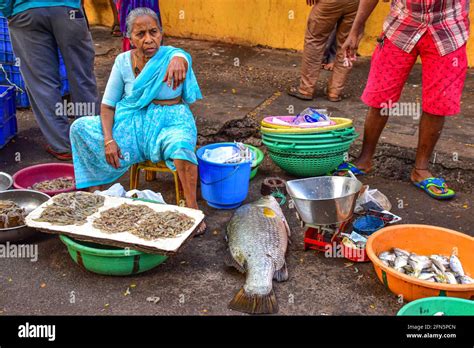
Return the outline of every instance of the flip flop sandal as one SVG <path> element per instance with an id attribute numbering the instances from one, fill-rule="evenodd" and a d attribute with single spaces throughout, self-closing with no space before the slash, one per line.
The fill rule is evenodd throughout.
<path id="1" fill-rule="evenodd" d="M 335 102 L 339 102 L 343 99 L 342 96 L 339 95 L 335 97 L 332 97 L 328 95 L 328 89 L 326 86 L 324 89 L 324 93 L 328 101 Z"/>
<path id="2" fill-rule="evenodd" d="M 120 29 L 120 26 L 116 25 L 115 25 L 112 30 L 111 33 L 113 37 L 121 37 L 122 35 L 122 33 Z"/>
<path id="3" fill-rule="evenodd" d="M 72 160 L 72 153 L 68 152 L 64 153 L 59 153 L 55 151 L 49 145 L 45 147 L 45 151 L 52 155 L 53 156 L 57 159 L 63 161 L 68 161 Z"/>
<path id="4" fill-rule="evenodd" d="M 414 185 L 424 191 L 430 196 L 435 199 L 442 200 L 453 198 L 456 194 L 455 191 L 447 187 L 446 181 L 442 178 L 431 177 L 417 183 L 413 182 Z M 442 191 L 441 193 L 436 193 L 430 190 L 429 187 L 434 187 Z"/>
<path id="5" fill-rule="evenodd" d="M 287 94 L 291 96 L 295 97 L 302 100 L 306 100 L 309 101 L 314 99 L 312 98 L 314 97 L 305 95 L 299 92 L 298 88 L 294 87 L 289 87 L 287 90 Z"/>
<path id="6" fill-rule="evenodd" d="M 343 173 L 348 174 L 348 172 L 352 172 L 355 176 L 363 176 L 367 174 L 368 173 L 364 171 L 356 167 L 356 166 L 349 162 L 345 162 L 341 164 L 336 168 L 336 169 L 329 173 L 327 174 L 335 176 L 337 172 L 338 173 Z"/>

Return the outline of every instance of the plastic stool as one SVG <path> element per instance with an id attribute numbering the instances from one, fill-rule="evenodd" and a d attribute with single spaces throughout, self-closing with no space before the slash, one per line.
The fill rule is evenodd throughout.
<path id="1" fill-rule="evenodd" d="M 143 170 L 153 172 L 157 172 L 172 173 L 174 177 L 176 200 L 178 206 L 185 206 L 184 194 L 181 185 L 178 175 L 177 171 L 173 171 L 169 169 L 166 165 L 164 161 L 156 163 L 150 161 L 147 161 L 132 165 L 130 172 L 130 190 L 137 189 L 139 182 L 139 178 L 140 170 Z"/>

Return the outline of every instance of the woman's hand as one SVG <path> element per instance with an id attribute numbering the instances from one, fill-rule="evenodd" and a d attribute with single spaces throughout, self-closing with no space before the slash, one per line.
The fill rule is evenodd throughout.
<path id="1" fill-rule="evenodd" d="M 124 159 L 120 149 L 115 141 L 113 141 L 105 145 L 105 153 L 107 162 L 116 169 L 120 168 L 120 164 L 119 159 Z"/>
<path id="2" fill-rule="evenodd" d="M 177 56 L 172 59 L 169 65 L 163 81 L 164 83 L 165 81 L 170 88 L 173 84 L 173 90 L 180 86 L 185 80 L 188 66 L 187 60 L 185 58 Z"/>

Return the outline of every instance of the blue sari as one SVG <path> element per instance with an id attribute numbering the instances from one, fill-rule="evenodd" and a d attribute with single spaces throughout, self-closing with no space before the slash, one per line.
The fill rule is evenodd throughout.
<path id="1" fill-rule="evenodd" d="M 71 126 L 70 135 L 77 189 L 112 183 L 126 173 L 131 165 L 147 160 L 155 162 L 165 161 L 170 169 L 175 170 L 173 159 L 185 160 L 197 165 L 197 159 L 194 151 L 197 140 L 197 131 L 194 118 L 188 105 L 203 97 L 192 69 L 192 61 L 190 55 L 184 51 L 170 46 L 162 46 L 155 55 L 146 65 L 134 82 L 132 92 L 116 104 L 113 128 L 113 136 L 124 158 L 120 160 L 120 167 L 116 169 L 106 161 L 103 135 L 100 116 L 83 117 L 75 121 Z M 170 106 L 153 104 L 151 100 L 160 99 L 160 88 L 170 61 L 177 52 L 184 54 L 188 62 L 188 69 L 186 78 L 183 84 L 181 97 L 184 103 Z"/>

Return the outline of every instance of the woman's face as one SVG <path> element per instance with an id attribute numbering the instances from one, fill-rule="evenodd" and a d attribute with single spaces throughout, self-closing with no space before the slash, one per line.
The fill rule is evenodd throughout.
<path id="1" fill-rule="evenodd" d="M 149 58 L 153 56 L 158 50 L 160 46 L 162 36 L 156 20 L 151 17 L 152 16 L 144 15 L 137 18 L 134 23 L 132 31 L 130 40 L 134 47 L 140 51 L 144 56 Z"/>

